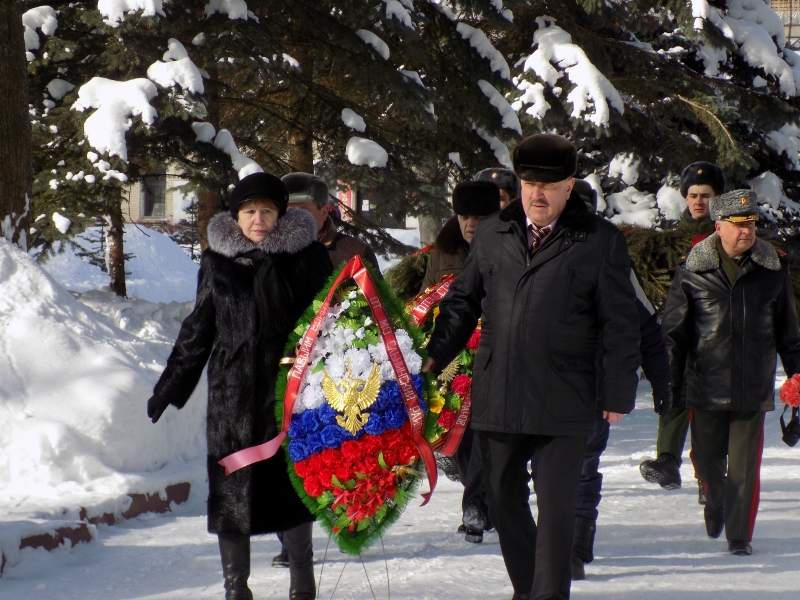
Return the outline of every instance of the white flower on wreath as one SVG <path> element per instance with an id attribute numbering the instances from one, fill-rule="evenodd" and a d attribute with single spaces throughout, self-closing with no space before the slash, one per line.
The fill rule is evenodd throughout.
<path id="1" fill-rule="evenodd" d="M 336 350 L 342 352 L 351 347 L 353 342 L 356 338 L 355 333 L 352 329 L 337 325 L 332 332 L 332 336 L 334 339 Z"/>
<path id="2" fill-rule="evenodd" d="M 295 412 L 302 412 L 308 409 L 315 409 L 322 405 L 325 401 L 324 391 L 320 385 L 308 385 L 301 395 L 297 404 L 301 405 L 301 410 Z"/>
<path id="3" fill-rule="evenodd" d="M 346 366 L 344 357 L 344 353 L 336 353 L 330 355 L 326 362 L 326 366 L 325 369 L 330 377 L 337 381 L 345 377 L 346 371 Z"/>
<path id="4" fill-rule="evenodd" d="M 366 381 L 371 373 L 373 362 L 367 349 L 350 348 L 345 352 L 344 357 L 345 365 L 350 365 L 353 378 Z"/>

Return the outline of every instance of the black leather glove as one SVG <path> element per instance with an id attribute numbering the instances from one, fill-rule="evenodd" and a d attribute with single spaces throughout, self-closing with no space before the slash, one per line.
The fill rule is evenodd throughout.
<path id="1" fill-rule="evenodd" d="M 654 411 L 660 416 L 665 416 L 672 406 L 672 388 L 656 388 L 652 390 L 654 406 Z"/>
<path id="2" fill-rule="evenodd" d="M 154 424 L 156 423 L 167 408 L 168 404 L 163 404 L 157 396 L 152 396 L 147 403 L 147 414 L 151 419 Z"/>

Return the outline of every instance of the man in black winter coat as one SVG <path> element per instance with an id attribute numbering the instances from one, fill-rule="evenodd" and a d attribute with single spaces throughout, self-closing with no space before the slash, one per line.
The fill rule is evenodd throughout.
<path id="1" fill-rule="evenodd" d="M 586 439 L 594 432 L 595 408 L 600 401 L 605 416 L 613 423 L 633 409 L 640 361 L 638 317 L 630 277 L 630 260 L 623 235 L 615 226 L 589 212 L 578 194 L 572 194 L 578 152 L 568 140 L 548 133 L 527 138 L 514 149 L 514 168 L 522 183 L 522 198 L 480 223 L 465 266 L 443 300 L 430 343 L 428 371 L 446 366 L 464 346 L 481 317 L 482 334 L 473 369 L 472 427 L 480 432 L 485 456 L 487 500 L 516 599 L 569 598 L 573 513 Z M 530 511 L 527 462 L 534 453 L 538 459 L 537 499 L 539 514 L 538 529 Z M 597 359 L 601 342 L 604 355 L 603 398 L 597 398 Z"/>
<path id="2" fill-rule="evenodd" d="M 708 536 L 717 539 L 725 528 L 729 549 L 733 554 L 748 555 L 752 552 L 751 541 L 759 501 L 760 471 L 765 411 L 774 410 L 774 389 L 777 351 L 789 378 L 800 370 L 800 337 L 787 265 L 770 245 L 754 236 L 759 213 L 756 194 L 749 190 L 735 190 L 711 199 L 710 208 L 717 232 L 695 246 L 678 269 L 668 294 L 662 323 L 671 357 L 675 392 L 686 388 L 686 406 L 693 410 L 691 429 L 694 467 L 708 489 L 704 516 Z"/>

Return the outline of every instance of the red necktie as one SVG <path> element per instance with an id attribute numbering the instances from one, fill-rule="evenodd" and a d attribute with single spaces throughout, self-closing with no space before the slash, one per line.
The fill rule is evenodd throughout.
<path id="1" fill-rule="evenodd" d="M 543 241 L 551 232 L 551 228 L 547 226 L 539 228 L 533 224 L 528 224 L 528 231 L 531 233 L 532 239 L 531 245 L 529 251 L 532 257 L 539 249 Z"/>

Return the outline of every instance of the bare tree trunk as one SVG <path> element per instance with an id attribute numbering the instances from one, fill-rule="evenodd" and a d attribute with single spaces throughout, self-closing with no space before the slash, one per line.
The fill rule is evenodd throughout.
<path id="1" fill-rule="evenodd" d="M 196 217 L 201 250 L 202 251 L 208 247 L 208 237 L 207 233 L 209 221 L 219 211 L 219 207 L 220 202 L 218 197 L 215 193 L 207 191 L 202 191 L 198 193 L 198 204 Z"/>
<path id="2" fill-rule="evenodd" d="M 442 218 L 437 215 L 429 214 L 420 214 L 418 218 L 420 238 L 420 245 L 423 247 L 433 244 L 444 222 Z"/>
<path id="3" fill-rule="evenodd" d="M 27 237 L 31 192 L 31 134 L 28 104 L 27 65 L 21 16 L 21 3 L 17 0 L 0 0 L 0 83 L 0 158 L 0 236 L 27 250 Z"/>
<path id="4" fill-rule="evenodd" d="M 292 48 L 292 56 L 299 62 L 299 66 L 305 86 L 296 92 L 289 106 L 289 110 L 293 112 L 293 119 L 288 131 L 289 155 L 289 167 L 294 171 L 313 173 L 312 115 L 313 104 L 308 96 L 308 89 L 313 80 L 314 70 L 314 48 L 309 45 L 303 45 Z M 300 19 L 296 21 L 297 27 L 308 27 L 307 19 Z"/>
<path id="5" fill-rule="evenodd" d="M 111 211 L 104 217 L 107 224 L 105 232 L 106 248 L 106 265 L 109 278 L 109 287 L 117 296 L 127 297 L 123 235 L 124 231 L 124 221 L 119 203 L 112 203 Z"/>

